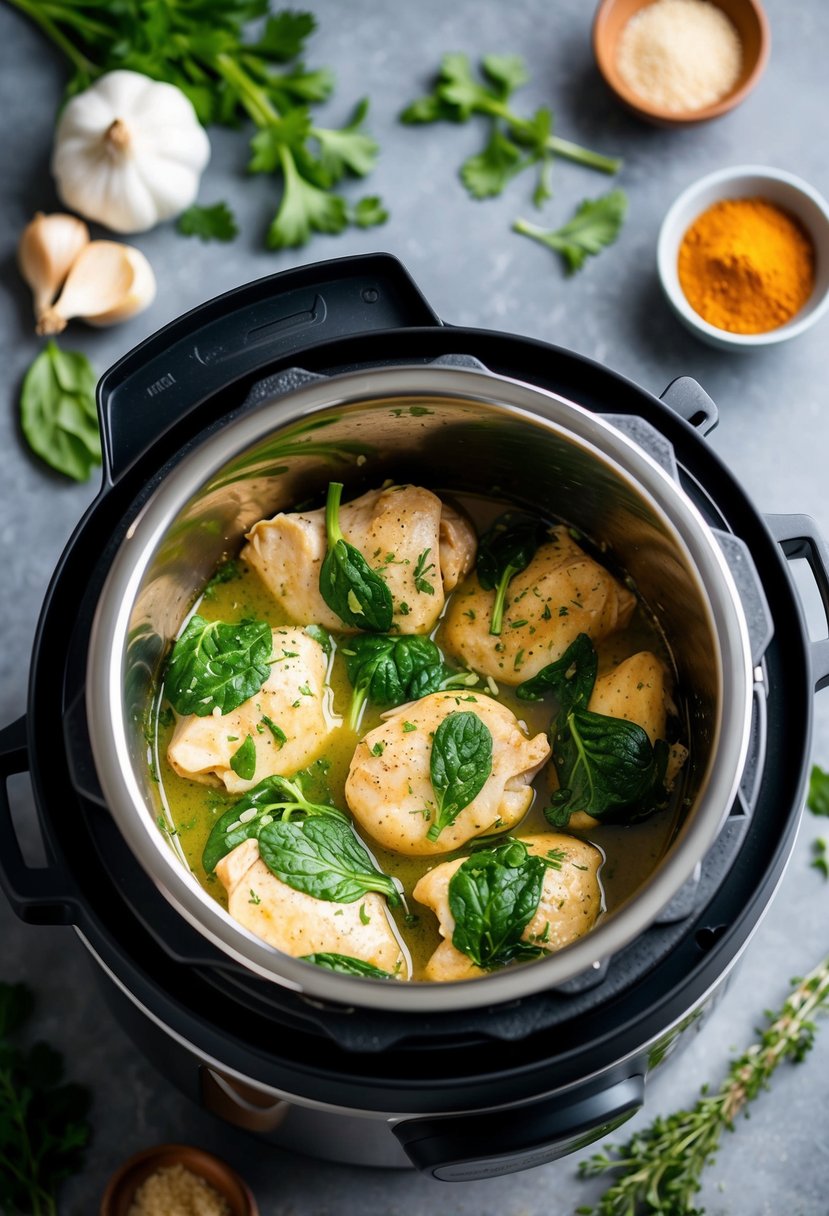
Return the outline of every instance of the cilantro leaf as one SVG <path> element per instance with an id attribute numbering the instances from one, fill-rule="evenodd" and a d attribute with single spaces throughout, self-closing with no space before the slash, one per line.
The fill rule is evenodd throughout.
<path id="1" fill-rule="evenodd" d="M 306 40 L 316 29 L 316 19 L 312 13 L 283 10 L 268 17 L 261 39 L 251 49 L 270 60 L 278 62 L 288 62 L 298 57 L 302 53 Z"/>
<path id="2" fill-rule="evenodd" d="M 180 215 L 177 222 L 177 231 L 186 236 L 197 236 L 204 241 L 216 240 L 226 242 L 233 240 L 238 234 L 238 226 L 234 215 L 226 203 L 219 202 L 210 206 L 201 206 L 194 204 Z"/>
<path id="3" fill-rule="evenodd" d="M 825 772 L 819 765 L 815 764 L 811 770 L 806 804 L 811 813 L 818 816 L 829 816 L 829 773 Z"/>
<path id="4" fill-rule="evenodd" d="M 482 62 L 483 72 L 496 87 L 501 96 L 505 100 L 518 88 L 529 82 L 530 77 L 523 60 L 520 56 L 512 55 L 499 55 L 491 54 L 483 57 Z"/>
<path id="5" fill-rule="evenodd" d="M 348 172 L 361 177 L 365 176 L 374 168 L 379 150 L 376 141 L 360 129 L 369 108 L 368 100 L 364 98 L 358 104 L 349 123 L 340 129 L 313 128 L 312 133 L 320 145 L 319 163 L 329 182 L 333 185 Z"/>
<path id="6" fill-rule="evenodd" d="M 594 200 L 584 200 L 570 221 L 557 230 L 546 231 L 520 218 L 513 225 L 513 230 L 546 245 L 561 255 L 567 266 L 567 273 L 572 274 L 582 267 L 587 257 L 598 254 L 601 250 L 615 241 L 623 224 L 627 209 L 627 198 L 623 191 L 616 189 Z"/>
<path id="7" fill-rule="evenodd" d="M 301 175 L 293 158 L 288 154 L 282 154 L 282 164 L 284 179 L 283 196 L 278 210 L 268 230 L 266 242 L 269 249 L 278 249 L 299 247 L 307 242 L 312 232 L 340 233 L 348 225 L 348 212 L 345 200 L 314 184 Z"/>
<path id="8" fill-rule="evenodd" d="M 377 196 L 366 196 L 358 201 L 350 213 L 351 223 L 360 228 L 367 228 L 384 224 L 389 219 L 389 213 L 384 207 L 381 199 Z"/>
<path id="9" fill-rule="evenodd" d="M 461 167 L 460 176 L 469 193 L 475 198 L 482 199 L 499 195 L 511 179 L 526 166 L 526 161 L 517 145 L 497 127 L 493 127 L 489 142 L 483 151 L 467 159 Z"/>

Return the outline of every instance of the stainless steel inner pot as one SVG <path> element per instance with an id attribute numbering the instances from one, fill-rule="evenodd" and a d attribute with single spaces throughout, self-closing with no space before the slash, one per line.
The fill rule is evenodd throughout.
<path id="1" fill-rule="evenodd" d="M 87 710 L 95 764 L 111 812 L 136 858 L 172 906 L 220 950 L 259 975 L 313 998 L 389 1010 L 438 1012 L 498 1003 L 554 987 L 621 949 L 649 925 L 692 873 L 715 839 L 737 791 L 749 739 L 752 677 L 748 631 L 737 591 L 719 545 L 694 506 L 658 462 L 614 425 L 558 396 L 518 381 L 461 366 L 384 367 L 326 378 L 288 372 L 253 393 L 254 404 L 179 461 L 133 521 L 111 567 L 96 613 L 88 659 Z M 285 956 L 244 930 L 204 890 L 156 823 L 158 792 L 152 779 L 145 724 L 160 666 L 189 609 L 222 558 L 239 550 L 244 532 L 256 521 L 323 493 L 333 475 L 346 483 L 346 497 L 392 478 L 447 490 L 489 492 L 568 522 L 607 547 L 609 562 L 628 573 L 658 619 L 676 660 L 678 680 L 689 707 L 688 812 L 654 873 L 635 895 L 584 938 L 546 959 L 476 980 L 447 984 L 393 984 L 338 975 Z"/>

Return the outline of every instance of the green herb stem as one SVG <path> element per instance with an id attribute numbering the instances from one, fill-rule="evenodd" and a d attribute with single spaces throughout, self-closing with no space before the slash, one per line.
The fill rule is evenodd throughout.
<path id="1" fill-rule="evenodd" d="M 621 158 L 611 157 L 586 148 L 576 143 L 551 134 L 546 140 L 544 146 L 556 155 L 576 163 L 613 175 L 621 169 L 623 162 Z M 493 100 L 489 102 L 480 102 L 478 107 L 481 112 L 489 113 L 492 117 L 501 118 L 509 125 L 513 137 L 523 142 L 529 138 L 529 142 L 535 143 L 531 136 L 531 124 L 515 114 L 507 104 Z"/>
<path id="2" fill-rule="evenodd" d="M 276 124 L 280 119 L 280 114 L 272 104 L 264 92 L 255 82 L 239 65 L 235 60 L 225 53 L 219 53 L 212 62 L 216 71 L 225 81 L 236 89 L 241 103 L 254 123 L 261 128 Z"/>
<path id="3" fill-rule="evenodd" d="M 330 482 L 328 489 L 325 512 L 325 522 L 328 545 L 332 549 L 336 543 L 344 539 L 339 523 L 339 511 L 342 494 L 344 487 L 342 483 Z M 287 177 L 288 169 L 283 163 Z"/>
<path id="4" fill-rule="evenodd" d="M 503 626 L 503 617 L 507 592 L 510 583 L 515 574 L 519 572 L 518 568 L 508 564 L 499 581 L 493 606 L 489 634 L 495 636 L 500 636 Z"/>
<path id="5" fill-rule="evenodd" d="M 581 1163 L 580 1172 L 585 1178 L 608 1173 L 619 1175 L 595 1205 L 577 1209 L 586 1216 L 673 1216 L 698 1212 L 694 1202 L 704 1168 L 715 1158 L 723 1129 L 734 1130 L 735 1119 L 764 1088 L 785 1058 L 800 1063 L 813 1045 L 815 1030 L 814 1015 L 829 1010 L 829 956 L 799 982 L 760 1038 L 733 1063 L 717 1093 L 703 1096 L 691 1110 L 655 1119 L 648 1128 L 635 1134 L 625 1145 L 613 1146 Z"/>
<path id="6" fill-rule="evenodd" d="M 89 60 L 65 35 L 50 17 L 43 6 L 35 3 L 31 0 L 9 0 L 10 4 L 29 17 L 72 63 L 78 73 L 92 77 L 99 75 L 102 69 Z M 64 17 L 63 8 L 60 15 Z"/>

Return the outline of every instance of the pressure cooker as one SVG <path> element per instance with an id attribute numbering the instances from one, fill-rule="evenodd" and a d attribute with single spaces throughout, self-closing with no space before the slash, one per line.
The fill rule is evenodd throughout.
<path id="1" fill-rule="evenodd" d="M 259 280 L 208 302 L 146 340 L 105 374 L 97 391 L 105 463 L 102 488 L 59 560 L 36 631 L 26 715 L 0 733 L 0 881 L 16 913 L 27 922 L 73 924 L 113 1013 L 142 1051 L 207 1110 L 274 1143 L 344 1162 L 417 1168 L 445 1181 L 493 1176 L 553 1160 L 607 1133 L 642 1106 L 648 1078 L 709 1014 L 770 902 L 794 843 L 809 756 L 813 692 L 829 682 L 829 640 L 811 642 L 787 561 L 806 558 L 829 619 L 829 557 L 807 516 L 761 516 L 703 438 L 717 424 L 717 408 L 696 381 L 682 376 L 658 398 L 583 356 L 523 337 L 442 324 L 396 259 L 381 254 L 311 265 Z M 328 973 L 279 954 L 240 927 L 200 888 L 155 824 L 152 765 L 142 727 L 167 651 L 201 587 L 255 521 L 321 491 L 333 470 L 354 492 L 394 478 L 499 494 L 520 505 L 563 515 L 590 535 L 601 534 L 663 625 L 688 697 L 689 771 L 685 815 L 669 848 L 642 889 L 591 934 L 547 960 L 461 984 L 391 984 Z M 6 781 L 28 769 L 49 860 L 42 870 L 24 864 L 12 821 Z"/>

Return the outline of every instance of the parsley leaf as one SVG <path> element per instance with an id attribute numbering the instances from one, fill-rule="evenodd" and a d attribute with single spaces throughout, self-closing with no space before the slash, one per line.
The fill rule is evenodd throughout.
<path id="1" fill-rule="evenodd" d="M 546 231 L 522 219 L 515 220 L 513 230 L 546 245 L 562 256 L 567 266 L 567 273 L 571 274 L 582 268 L 587 256 L 599 254 L 601 250 L 615 241 L 623 224 L 627 209 L 627 198 L 622 190 L 616 189 L 596 199 L 583 201 L 570 221 L 557 230 Z"/>
<path id="2" fill-rule="evenodd" d="M 389 213 L 384 207 L 381 199 L 377 196 L 366 196 L 358 201 L 350 213 L 350 220 L 356 227 L 367 228 L 384 224 L 389 219 Z"/>
<path id="3" fill-rule="evenodd" d="M 811 813 L 820 816 L 829 816 L 829 773 L 825 772 L 819 765 L 813 765 L 811 770 L 806 804 Z"/>
<path id="4" fill-rule="evenodd" d="M 204 241 L 216 240 L 226 242 L 233 240 L 238 234 L 239 229 L 234 215 L 226 203 L 220 202 L 210 206 L 201 206 L 194 204 L 180 215 L 176 225 L 179 232 L 186 236 L 197 236 Z"/>

